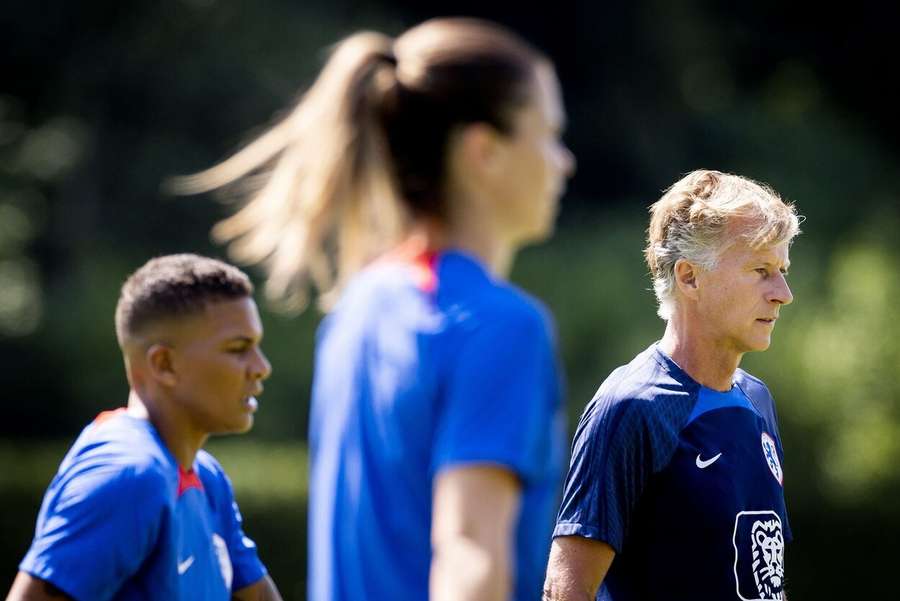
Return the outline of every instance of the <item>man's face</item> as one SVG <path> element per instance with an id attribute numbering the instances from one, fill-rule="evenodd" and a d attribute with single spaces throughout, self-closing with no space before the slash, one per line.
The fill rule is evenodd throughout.
<path id="1" fill-rule="evenodd" d="M 248 431 L 252 426 L 257 403 L 255 397 L 263 391 L 262 381 L 270 375 L 271 367 L 259 345 L 263 334 L 261 322 L 255 302 L 250 297 L 209 303 L 203 312 L 177 321 L 173 330 L 172 360 L 177 379 L 173 393 L 192 429 L 203 434 L 216 433 L 240 433 Z"/>
<path id="2" fill-rule="evenodd" d="M 740 237 L 738 242 L 734 243 L 722 254 L 716 267 L 710 271 L 701 270 L 697 275 L 697 317 L 702 321 L 703 329 L 719 349 L 741 353 L 766 350 L 770 346 L 772 332 L 781 307 L 792 302 L 793 297 L 785 278 L 789 264 L 789 243 L 785 242 L 775 245 L 756 249 L 752 248 Z"/>

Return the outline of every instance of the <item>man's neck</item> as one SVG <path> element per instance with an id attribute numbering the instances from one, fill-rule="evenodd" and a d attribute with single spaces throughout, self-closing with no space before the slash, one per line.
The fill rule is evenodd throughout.
<path id="1" fill-rule="evenodd" d="M 139 393 L 132 388 L 129 393 L 127 409 L 129 415 L 148 420 L 153 424 L 166 446 L 183 469 L 190 470 L 198 451 L 206 442 L 208 435 L 196 433 L 168 407 L 173 407 L 172 403 L 157 402 L 152 395 Z"/>
<path id="2" fill-rule="evenodd" d="M 739 365 L 743 354 L 725 349 L 700 331 L 690 331 L 674 318 L 669 320 L 660 348 L 693 379 L 702 385 L 718 391 L 727 391 L 731 389 L 734 373 Z"/>

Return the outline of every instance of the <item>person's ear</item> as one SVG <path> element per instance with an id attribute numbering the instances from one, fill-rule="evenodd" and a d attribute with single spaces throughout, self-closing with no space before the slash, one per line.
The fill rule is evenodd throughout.
<path id="1" fill-rule="evenodd" d="M 169 387 L 173 387 L 177 382 L 177 376 L 174 363 L 173 350 L 170 346 L 158 343 L 149 347 L 146 352 L 146 362 L 148 367 L 149 375 L 155 380 L 164 386 Z"/>
<path id="2" fill-rule="evenodd" d="M 687 260 L 683 259 L 678 259 L 675 264 L 674 269 L 674 273 L 676 284 L 680 292 L 686 297 L 692 299 L 696 299 L 699 287 L 698 280 L 698 268 Z"/>
<path id="3" fill-rule="evenodd" d="M 503 160 L 505 147 L 502 143 L 501 135 L 495 128 L 486 123 L 472 123 L 461 127 L 457 133 L 453 142 L 456 146 L 458 158 L 467 168 L 467 172 L 494 174 L 504 169 Z"/>

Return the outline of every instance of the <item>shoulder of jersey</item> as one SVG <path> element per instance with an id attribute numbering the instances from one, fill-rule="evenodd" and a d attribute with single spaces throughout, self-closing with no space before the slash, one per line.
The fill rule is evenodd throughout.
<path id="1" fill-rule="evenodd" d="M 661 366 L 657 360 L 654 347 L 650 347 L 636 356 L 632 361 L 613 370 L 604 381 L 596 393 L 595 398 L 612 402 L 630 399 L 652 402 L 663 396 L 671 394 L 683 395 L 689 392 L 683 384 L 674 378 Z"/>
<path id="2" fill-rule="evenodd" d="M 551 320 L 551 315 L 548 309 L 537 299 L 514 285 L 501 282 L 479 290 L 477 295 L 472 299 L 471 306 L 485 316 L 498 321 L 509 321 L 523 325 L 531 324 L 546 323 Z"/>
<path id="3" fill-rule="evenodd" d="M 212 478 L 219 480 L 227 476 L 224 469 L 215 457 L 210 453 L 200 448 L 195 459 L 195 464 L 198 474 L 203 478 Z"/>
<path id="4" fill-rule="evenodd" d="M 759 404 L 770 405 L 774 402 L 770 391 L 764 382 L 760 379 L 750 374 L 742 369 L 738 368 L 735 375 L 735 381 L 750 398 L 754 403 Z"/>
<path id="5" fill-rule="evenodd" d="M 149 429 L 130 417 L 120 414 L 94 422 L 85 431 L 80 441 L 77 461 L 82 464 L 119 466 L 119 477 L 141 483 L 147 483 L 148 490 L 156 488 L 161 492 L 170 489 L 174 490 L 177 485 L 177 473 L 170 458 Z"/>
<path id="6" fill-rule="evenodd" d="M 584 419 L 589 421 L 606 420 L 620 420 L 624 423 L 667 424 L 673 427 L 682 421 L 690 407 L 693 391 L 674 378 L 659 364 L 655 355 L 655 350 L 652 346 L 639 354 L 628 364 L 618 367 L 607 377 L 585 410 Z"/>

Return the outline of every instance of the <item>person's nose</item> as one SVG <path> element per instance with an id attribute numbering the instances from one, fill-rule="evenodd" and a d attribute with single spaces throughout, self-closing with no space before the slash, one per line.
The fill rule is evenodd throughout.
<path id="1" fill-rule="evenodd" d="M 565 177 L 570 178 L 574 175 L 577 165 L 577 161 L 572 151 L 566 145 L 561 145 L 560 154 L 561 170 Z"/>
<path id="2" fill-rule="evenodd" d="M 774 302 L 783 305 L 789 305 L 793 300 L 793 295 L 787 282 L 784 274 L 779 272 L 776 278 L 774 286 L 770 294 L 769 302 Z"/>
<path id="3" fill-rule="evenodd" d="M 254 358 L 251 368 L 251 378 L 258 380 L 266 380 L 271 374 L 272 368 L 269 361 L 261 348 L 257 347 L 254 353 Z"/>

